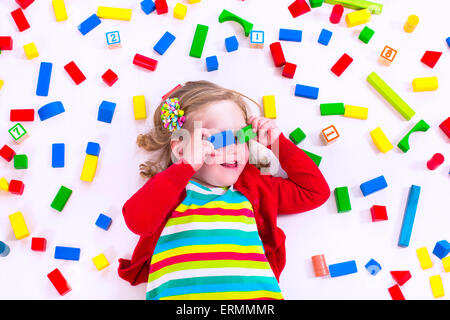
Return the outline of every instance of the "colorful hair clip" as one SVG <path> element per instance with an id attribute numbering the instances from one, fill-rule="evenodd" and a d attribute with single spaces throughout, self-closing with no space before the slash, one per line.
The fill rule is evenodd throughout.
<path id="1" fill-rule="evenodd" d="M 161 119 L 165 128 L 172 132 L 180 129 L 183 124 L 185 120 L 184 111 L 180 109 L 179 98 L 171 98 L 165 100 L 165 102 L 161 108 Z"/>

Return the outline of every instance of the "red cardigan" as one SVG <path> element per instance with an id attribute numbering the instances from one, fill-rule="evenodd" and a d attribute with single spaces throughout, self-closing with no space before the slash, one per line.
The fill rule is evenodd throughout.
<path id="1" fill-rule="evenodd" d="M 277 215 L 298 213 L 308 211 L 318 207 L 324 203 L 330 196 L 330 189 L 321 172 L 312 160 L 299 148 L 281 133 L 277 141 L 279 149 L 278 159 L 282 168 L 287 173 L 288 178 L 275 177 L 262 174 L 254 165 L 247 163 L 242 173 L 234 185 L 235 189 L 239 191 L 251 202 L 254 212 L 259 235 L 262 241 L 267 258 L 278 281 L 286 262 L 285 245 L 285 234 L 277 225 Z M 195 172 L 191 165 L 183 162 L 177 162 L 148 180 L 124 205 L 122 210 L 125 221 L 129 229 L 140 237 L 132 256 L 131 260 L 119 259 L 119 265 L 118 272 L 120 277 L 126 280 L 133 286 L 148 281 L 149 268 L 152 254 L 161 233 L 170 215 L 186 196 L 185 187 Z"/>

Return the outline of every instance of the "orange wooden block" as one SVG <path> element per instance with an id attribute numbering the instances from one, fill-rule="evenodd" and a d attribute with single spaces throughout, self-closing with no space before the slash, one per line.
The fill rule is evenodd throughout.
<path id="1" fill-rule="evenodd" d="M 328 144 L 336 140 L 340 136 L 338 132 L 334 126 L 332 125 L 326 128 L 321 131 L 321 136 L 324 143 Z"/>
<path id="2" fill-rule="evenodd" d="M 393 61 L 397 53 L 398 52 L 394 49 L 388 46 L 385 46 L 381 54 L 380 53 L 380 58 L 379 58 L 381 62 L 387 65 L 390 65 Z"/>

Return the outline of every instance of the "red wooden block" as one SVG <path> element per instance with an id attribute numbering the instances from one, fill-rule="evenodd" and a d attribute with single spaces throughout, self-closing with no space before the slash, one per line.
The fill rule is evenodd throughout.
<path id="1" fill-rule="evenodd" d="M 34 2 L 34 0 L 15 0 L 16 2 L 22 9 L 26 9 L 30 4 Z"/>
<path id="2" fill-rule="evenodd" d="M 34 109 L 11 109 L 10 112 L 10 121 L 14 122 L 29 121 L 34 121 Z"/>
<path id="3" fill-rule="evenodd" d="M 329 19 L 331 23 L 336 24 L 340 22 L 342 16 L 344 11 L 344 7 L 343 6 L 339 4 L 335 4 L 333 7 L 331 14 Z"/>
<path id="4" fill-rule="evenodd" d="M 25 186 L 23 182 L 19 180 L 14 180 L 12 179 L 9 184 L 9 191 L 14 194 L 21 195 L 23 194 L 24 188 Z"/>
<path id="5" fill-rule="evenodd" d="M 66 280 L 59 270 L 58 267 L 51 272 L 47 275 L 47 276 L 60 295 L 62 296 L 71 291 L 71 288 Z"/>
<path id="6" fill-rule="evenodd" d="M 34 251 L 45 251 L 46 249 L 46 240 L 45 238 L 37 237 L 32 237 L 31 249 Z"/>
<path id="7" fill-rule="evenodd" d="M 279 67 L 283 66 L 286 62 L 282 48 L 280 42 L 274 42 L 269 46 L 275 66 L 278 67 Z"/>
<path id="8" fill-rule="evenodd" d="M 139 54 L 135 54 L 133 61 L 133 65 L 134 63 L 136 65 L 152 71 L 153 71 L 156 69 L 158 62 L 158 61 L 153 59 Z"/>
<path id="9" fill-rule="evenodd" d="M 12 37 L 8 36 L 0 36 L 0 50 L 12 50 L 13 46 L 13 41 Z"/>
<path id="10" fill-rule="evenodd" d="M 390 271 L 391 275 L 396 282 L 401 286 L 408 281 L 411 277 L 411 275 L 409 271 Z"/>
<path id="11" fill-rule="evenodd" d="M 439 126 L 439 127 L 447 136 L 450 140 L 450 117 L 447 118 L 447 119 L 442 122 Z"/>
<path id="12" fill-rule="evenodd" d="M 155 5 L 156 11 L 158 15 L 167 13 L 168 11 L 168 6 L 166 0 L 155 0 Z"/>
<path id="13" fill-rule="evenodd" d="M 294 76 L 297 66 L 297 65 L 292 63 L 286 62 L 283 69 L 282 75 L 285 77 L 292 79 Z"/>
<path id="14" fill-rule="evenodd" d="M 405 300 L 405 299 L 398 284 L 396 284 L 388 289 L 388 290 L 390 294 L 392 299 L 395 300 Z"/>
<path id="15" fill-rule="evenodd" d="M 77 85 L 78 85 L 83 82 L 86 78 L 85 76 L 75 63 L 76 62 L 72 61 L 71 62 L 64 66 L 64 68 L 69 75 L 75 83 Z"/>
<path id="16" fill-rule="evenodd" d="M 339 60 L 335 63 L 331 69 L 332 72 L 338 76 L 340 76 L 347 68 L 352 62 L 354 60 L 350 56 L 345 53 L 344 53 Z"/>
<path id="17" fill-rule="evenodd" d="M 434 68 L 435 65 L 439 59 L 442 54 L 442 52 L 430 51 L 426 51 L 421 59 L 421 63 L 422 62 L 431 68 Z"/>
<path id="18" fill-rule="evenodd" d="M 0 156 L 2 156 L 5 160 L 9 162 L 13 159 L 15 154 L 16 154 L 15 151 L 8 146 L 6 145 L 4 145 L 0 150 Z"/>
<path id="19" fill-rule="evenodd" d="M 312 10 L 310 9 L 309 5 L 306 2 L 305 0 L 297 0 L 292 3 L 292 4 L 288 6 L 288 9 L 293 17 L 294 18 L 295 18 L 308 12 Z"/>
<path id="20" fill-rule="evenodd" d="M 385 220 L 388 220 L 387 211 L 385 206 L 373 205 L 370 210 L 371 211 L 372 219 L 373 222 Z"/>
<path id="21" fill-rule="evenodd" d="M 441 153 L 437 153 L 433 155 L 433 156 L 427 163 L 427 168 L 430 170 L 434 170 L 438 167 L 443 163 L 445 159 L 443 155 Z"/>
<path id="22" fill-rule="evenodd" d="M 30 28 L 30 26 L 21 8 L 19 8 L 11 12 L 11 15 L 15 22 L 20 32 L 21 32 Z"/>
<path id="23" fill-rule="evenodd" d="M 118 77 L 116 73 L 115 73 L 110 69 L 108 69 L 102 76 L 103 81 L 109 86 L 111 87 L 118 79 Z"/>

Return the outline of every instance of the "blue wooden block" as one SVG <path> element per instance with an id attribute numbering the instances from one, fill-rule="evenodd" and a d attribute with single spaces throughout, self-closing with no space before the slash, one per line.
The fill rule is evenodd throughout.
<path id="1" fill-rule="evenodd" d="M 52 167 L 55 168 L 60 168 L 64 167 L 65 163 L 65 144 L 63 143 L 55 143 L 53 144 L 52 145 Z"/>
<path id="2" fill-rule="evenodd" d="M 119 31 L 111 31 L 113 32 L 108 32 L 105 34 L 106 36 L 107 45 L 110 46 L 108 45 L 120 44 L 121 40 L 120 39 L 120 35 Z"/>
<path id="3" fill-rule="evenodd" d="M 64 106 L 63 105 L 61 101 L 55 101 L 45 105 L 38 109 L 38 115 L 41 121 L 43 121 L 53 117 L 61 113 L 65 112 Z"/>
<path id="4" fill-rule="evenodd" d="M 97 120 L 102 122 L 111 123 L 114 113 L 116 105 L 115 103 L 110 102 L 106 101 L 102 101 L 101 105 L 99 107 Z"/>
<path id="5" fill-rule="evenodd" d="M 151 0 L 145 0 L 140 3 L 142 11 L 147 15 L 154 11 L 156 8 L 155 3 Z"/>
<path id="6" fill-rule="evenodd" d="M 235 138 L 234 134 L 232 130 L 226 130 L 210 136 L 206 139 L 209 141 L 213 144 L 215 150 L 235 143 Z"/>
<path id="7" fill-rule="evenodd" d="M 100 214 L 97 219 L 95 223 L 97 226 L 105 230 L 108 230 L 111 224 L 112 220 L 111 218 L 103 214 Z"/>
<path id="8" fill-rule="evenodd" d="M 93 155 L 98 157 L 100 152 L 100 145 L 98 143 L 92 142 L 88 142 L 86 150 L 86 154 Z"/>
<path id="9" fill-rule="evenodd" d="M 302 32 L 301 30 L 287 29 L 280 28 L 279 33 L 279 40 L 289 41 L 300 42 L 302 41 Z"/>
<path id="10" fill-rule="evenodd" d="M 442 259 L 446 257 L 450 251 L 450 245 L 447 240 L 442 240 L 437 242 L 433 250 L 433 254 L 435 254 L 438 258 Z"/>
<path id="11" fill-rule="evenodd" d="M 320 34 L 318 39 L 318 43 L 322 44 L 326 46 L 327 46 L 331 38 L 332 34 L 332 32 L 326 29 L 322 29 L 321 33 Z"/>
<path id="12" fill-rule="evenodd" d="M 46 62 L 41 62 L 40 66 L 38 79 L 36 91 L 36 95 L 41 96 L 48 96 L 49 89 L 52 70 L 52 63 Z"/>
<path id="13" fill-rule="evenodd" d="M 1 241 L 0 242 L 0 256 L 5 257 L 10 253 L 10 249 L 8 245 L 5 243 Z"/>
<path id="14" fill-rule="evenodd" d="M 350 261 L 344 262 L 330 265 L 328 266 L 329 272 L 331 277 L 336 277 L 350 274 L 358 272 L 357 271 L 356 261 L 352 260 Z"/>
<path id="15" fill-rule="evenodd" d="M 155 45 L 153 48 L 153 49 L 161 55 L 163 55 L 173 42 L 176 38 L 176 37 L 169 32 L 165 32 L 165 33 Z"/>
<path id="16" fill-rule="evenodd" d="M 409 192 L 408 199 L 403 219 L 401 230 L 398 243 L 398 246 L 403 247 L 407 247 L 409 244 L 411 236 L 413 226 L 419 198 L 421 189 L 421 187 L 414 185 L 412 185 Z"/>
<path id="17" fill-rule="evenodd" d="M 213 70 L 218 70 L 218 61 L 217 56 L 211 56 L 206 58 L 206 63 L 208 72 L 215 71 Z"/>
<path id="18" fill-rule="evenodd" d="M 67 247 L 61 246 L 56 246 L 55 249 L 54 258 L 57 259 L 69 260 L 78 261 L 80 256 L 80 248 Z"/>
<path id="19" fill-rule="evenodd" d="M 295 96 L 303 97 L 311 99 L 316 99 L 318 98 L 319 88 L 315 87 L 297 84 L 296 83 L 295 92 Z"/>
<path id="20" fill-rule="evenodd" d="M 365 266 L 366 269 L 371 275 L 375 275 L 382 269 L 380 264 L 376 261 L 373 259 L 371 259 Z"/>
<path id="21" fill-rule="evenodd" d="M 100 18 L 94 13 L 84 21 L 78 26 L 78 29 L 83 36 L 85 35 L 99 25 L 101 22 Z"/>
<path id="22" fill-rule="evenodd" d="M 446 40 L 448 46 L 450 49 L 450 37 L 447 37 Z"/>
<path id="23" fill-rule="evenodd" d="M 230 52 L 235 51 L 238 49 L 239 45 L 238 41 L 236 37 L 237 36 L 232 36 L 225 39 L 225 46 L 227 51 Z"/>
<path id="24" fill-rule="evenodd" d="M 387 183 L 383 175 L 381 175 L 381 176 L 365 182 L 360 185 L 360 188 L 364 196 L 367 196 L 371 194 L 387 187 Z"/>

